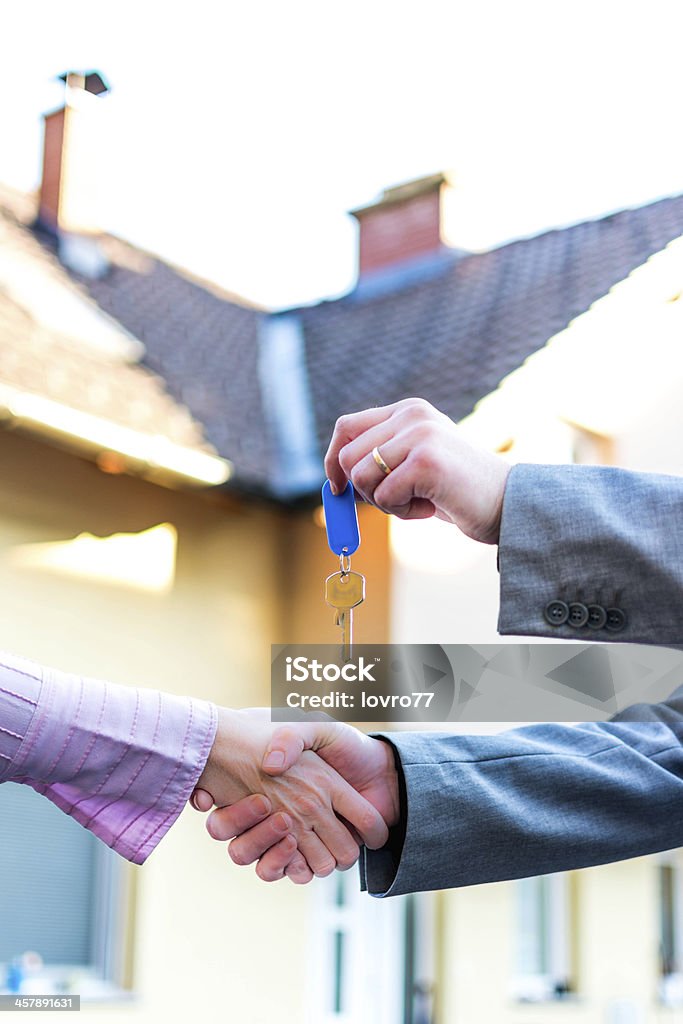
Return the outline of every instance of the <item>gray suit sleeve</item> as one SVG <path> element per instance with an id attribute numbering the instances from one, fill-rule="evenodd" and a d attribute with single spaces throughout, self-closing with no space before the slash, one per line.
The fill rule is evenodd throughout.
<path id="1" fill-rule="evenodd" d="M 683 846 L 683 686 L 666 703 L 633 707 L 611 722 L 576 725 L 538 724 L 491 736 L 461 736 L 433 733 L 402 733 L 380 734 L 394 746 L 402 772 L 402 822 L 387 847 L 377 852 L 364 851 L 363 873 L 366 889 L 377 896 L 462 886 L 585 867 Z"/>
<path id="2" fill-rule="evenodd" d="M 677 647 L 683 643 L 683 477 L 635 473 L 610 467 L 518 465 L 511 470 L 504 498 L 499 551 L 500 587 L 499 633 L 569 639 L 646 643 Z M 583 614 L 579 608 L 564 620 L 565 609 L 573 605 L 593 608 L 590 621 L 580 625 Z"/>

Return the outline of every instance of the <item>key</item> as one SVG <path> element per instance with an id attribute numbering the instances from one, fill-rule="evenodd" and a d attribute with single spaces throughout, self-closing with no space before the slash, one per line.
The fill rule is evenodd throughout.
<path id="1" fill-rule="evenodd" d="M 353 609 L 362 603 L 365 597 L 365 578 L 359 573 L 350 570 L 333 573 L 325 580 L 325 598 L 327 603 L 335 609 L 335 624 L 341 628 L 341 655 L 343 662 L 350 661 L 353 639 Z"/>

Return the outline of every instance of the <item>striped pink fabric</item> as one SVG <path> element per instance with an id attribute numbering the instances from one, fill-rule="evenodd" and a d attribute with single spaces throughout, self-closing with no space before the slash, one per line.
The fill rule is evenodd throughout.
<path id="1" fill-rule="evenodd" d="M 32 786 L 124 857 L 141 865 L 178 817 L 203 770 L 215 736 L 217 717 L 215 706 L 207 702 L 65 674 L 10 655 L 0 654 L 0 782 L 12 781 Z"/>

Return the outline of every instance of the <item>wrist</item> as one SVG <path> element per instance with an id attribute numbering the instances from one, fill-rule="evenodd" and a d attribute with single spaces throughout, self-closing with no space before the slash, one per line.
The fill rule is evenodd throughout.
<path id="1" fill-rule="evenodd" d="M 240 730 L 240 711 L 218 706 L 217 711 L 218 722 L 213 742 L 204 767 L 195 787 L 206 790 L 214 799 L 217 804 L 225 803 L 226 787 L 236 781 L 241 763 L 246 760 L 246 744 L 240 741 L 240 736 L 244 737 L 244 729 Z"/>
<path id="2" fill-rule="evenodd" d="M 481 539 L 484 543 L 499 544 L 504 497 L 509 474 L 512 467 L 506 460 L 497 455 L 491 465 L 492 471 L 491 475 L 492 491 L 490 502 L 490 514 L 489 521 L 483 526 Z"/>

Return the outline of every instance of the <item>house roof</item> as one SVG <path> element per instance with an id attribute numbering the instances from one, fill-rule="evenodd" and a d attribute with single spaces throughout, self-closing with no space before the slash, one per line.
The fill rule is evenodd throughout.
<path id="1" fill-rule="evenodd" d="M 463 417 L 510 372 L 653 254 L 683 232 L 683 195 L 502 246 L 492 251 L 449 258 L 426 278 L 401 285 L 399 277 L 391 290 L 360 289 L 339 300 L 290 311 L 301 322 L 318 444 L 323 452 L 337 417 L 343 413 L 413 395 L 425 397 L 457 421 Z M 105 277 L 92 281 L 64 271 L 47 237 L 38 242 L 31 228 L 33 206 L 16 195 L 12 204 L 0 203 L 0 217 L 18 245 L 31 246 L 32 258 L 46 260 L 64 283 L 95 303 L 127 338 L 142 341 L 145 352 L 135 370 L 144 375 L 143 367 L 162 378 L 169 397 L 188 411 L 195 431 L 201 423 L 206 441 L 235 466 L 231 485 L 252 491 L 271 492 L 278 451 L 262 402 L 258 363 L 259 329 L 267 314 L 234 296 L 114 237 L 100 239 L 111 266 Z M 122 404 L 131 392 L 128 385 L 120 390 Z M 160 410 L 160 423 L 170 413 Z"/>
<path id="2" fill-rule="evenodd" d="M 105 237 L 100 240 L 111 267 L 100 280 L 77 279 L 101 308 L 144 344 L 143 364 L 162 377 L 170 394 L 188 409 L 203 426 L 207 440 L 234 465 L 233 485 L 248 490 L 267 492 L 274 472 L 275 449 L 262 404 L 258 368 L 258 331 L 263 312 L 235 296 L 117 238 Z"/>
<path id="3" fill-rule="evenodd" d="M 456 420 L 460 420 L 511 371 L 637 267 L 683 232 L 683 196 L 679 196 L 514 242 L 485 253 L 468 255 L 449 263 L 431 278 L 382 295 L 349 296 L 299 311 L 305 334 L 308 369 L 320 446 L 324 451 L 337 415 L 419 394 Z"/>
<path id="4" fill-rule="evenodd" d="M 69 433 L 59 427 L 60 412 L 73 411 L 79 424 L 97 432 L 103 422 L 111 423 L 129 446 L 134 435 L 150 442 L 139 449 L 150 454 L 165 449 L 181 456 L 215 456 L 216 450 L 206 439 L 202 423 L 170 394 L 162 377 L 136 362 L 143 349 L 116 319 L 107 316 L 77 284 L 54 255 L 27 227 L 32 205 L 4 188 L 0 194 L 0 397 L 3 407 L 19 425 L 31 421 L 38 398 L 48 419 L 40 423 L 55 435 Z"/>
<path id="5" fill-rule="evenodd" d="M 6 379 L 8 365 L 22 363 L 22 381 L 46 395 L 59 394 L 60 400 L 80 408 L 91 408 L 118 423 L 146 429 L 206 452 L 218 452 L 232 462 L 237 485 L 265 491 L 271 467 L 271 446 L 261 409 L 257 367 L 257 327 L 261 312 L 214 286 L 116 238 L 102 235 L 98 240 L 111 266 L 105 277 L 95 281 L 66 270 L 57 257 L 53 237 L 34 230 L 35 204 L 30 198 L 4 188 L 0 192 L 0 245 L 14 265 L 19 257 L 34 271 L 35 315 L 41 314 L 42 288 L 52 284 L 101 317 L 101 323 L 88 323 L 88 335 L 104 330 L 106 347 L 120 346 L 121 355 L 103 366 L 104 353 L 78 343 L 59 330 L 32 322 L 32 315 L 0 290 L 0 306 L 5 324 L 0 353 L 0 383 Z M 30 348 L 23 344 L 29 324 L 32 328 Z M 30 362 L 36 372 L 31 376 L 25 366 Z"/>
<path id="6" fill-rule="evenodd" d="M 506 442 L 537 445 L 539 429 L 555 437 L 553 423 L 557 421 L 582 429 L 595 439 L 616 438 L 629 444 L 629 437 L 642 436 L 643 426 L 658 419 L 665 424 L 669 411 L 680 408 L 680 391 L 683 369 L 683 235 L 679 236 L 625 278 L 506 377 L 478 403 L 471 415 L 461 422 L 464 430 L 489 447 L 497 447 Z M 657 472 L 677 473 L 680 460 L 679 444 L 657 446 Z"/>

